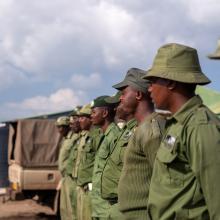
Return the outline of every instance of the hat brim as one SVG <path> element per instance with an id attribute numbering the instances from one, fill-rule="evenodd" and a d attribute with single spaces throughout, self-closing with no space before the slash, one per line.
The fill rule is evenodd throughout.
<path id="1" fill-rule="evenodd" d="M 104 100 L 109 103 L 110 105 L 113 104 L 111 105 L 116 104 L 120 102 L 120 97 L 109 97 Z"/>
<path id="2" fill-rule="evenodd" d="M 128 86 L 128 83 L 124 81 L 121 82 L 112 86 L 114 88 L 118 90 L 122 90 L 124 88 Z"/>
<path id="3" fill-rule="evenodd" d="M 175 81 L 185 83 L 196 84 L 201 85 L 205 85 L 211 83 L 211 80 L 207 77 L 206 77 L 204 73 L 200 72 L 182 72 L 182 74 L 179 70 L 178 72 L 172 71 L 164 71 L 149 69 L 151 70 L 148 70 L 146 75 L 142 78 L 146 79 L 150 79 L 149 80 L 153 77 L 155 77 L 172 80 Z"/>
<path id="4" fill-rule="evenodd" d="M 90 117 L 91 116 L 91 112 L 90 114 L 88 113 L 79 113 L 79 115 L 77 116 L 81 117 L 85 116 Z"/>
<path id="5" fill-rule="evenodd" d="M 209 59 L 216 59 L 214 60 L 220 59 L 220 54 L 211 54 L 207 56 Z"/>

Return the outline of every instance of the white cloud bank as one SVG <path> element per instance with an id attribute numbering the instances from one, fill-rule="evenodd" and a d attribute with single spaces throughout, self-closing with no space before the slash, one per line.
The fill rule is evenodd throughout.
<path id="1" fill-rule="evenodd" d="M 119 73 L 133 66 L 146 68 L 150 65 L 158 47 L 170 41 L 188 44 L 197 48 L 201 51 L 203 57 L 212 51 L 219 34 L 220 21 L 219 16 L 220 7 L 219 0 L 193 0 L 189 1 L 181 0 L 152 1 L 148 0 L 81 0 L 77 1 L 67 0 L 55 0 L 51 1 L 39 0 L 0 0 L 0 78 L 0 90 L 4 95 L 4 101 L 0 106 L 5 106 L 3 115 L 15 108 L 14 115 L 39 112 L 46 112 L 64 110 L 78 103 L 90 94 L 94 97 L 103 94 L 95 94 L 96 87 L 100 93 L 102 87 L 106 87 L 106 71 L 108 75 L 108 83 L 112 72 L 112 77 L 118 77 L 116 81 L 124 76 L 119 76 L 114 73 Z M 40 96 L 36 93 L 33 97 L 20 97 L 21 103 L 14 99 L 8 105 L 6 89 L 10 94 L 18 94 L 21 90 L 25 90 L 25 85 L 39 87 L 50 85 L 50 91 L 58 91 L 53 94 Z M 66 100 L 61 100 L 62 96 L 66 96 Z M 82 89 L 84 92 L 75 92 Z M 61 88 L 74 88 L 72 90 Z"/>
<path id="2" fill-rule="evenodd" d="M 27 110 L 33 115 L 37 115 L 45 113 L 51 113 L 60 111 L 64 111 L 73 109 L 75 106 L 84 104 L 86 100 L 86 98 L 85 94 L 81 91 L 75 92 L 68 88 L 64 88 L 66 89 L 61 89 L 52 94 L 48 96 L 38 96 L 23 100 L 22 102 L 16 102 L 8 103 L 6 104 L 9 109 L 13 109 L 17 111 L 22 111 L 22 110 L 26 112 Z"/>

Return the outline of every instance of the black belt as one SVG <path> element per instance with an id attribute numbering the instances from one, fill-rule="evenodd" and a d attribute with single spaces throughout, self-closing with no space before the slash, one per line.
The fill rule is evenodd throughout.
<path id="1" fill-rule="evenodd" d="M 113 199 L 107 200 L 108 201 L 110 205 L 114 205 L 114 204 L 118 203 L 118 199 L 117 198 Z"/>

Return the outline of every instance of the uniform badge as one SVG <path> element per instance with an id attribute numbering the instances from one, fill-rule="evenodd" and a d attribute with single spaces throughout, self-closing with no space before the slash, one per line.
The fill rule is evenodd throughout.
<path id="1" fill-rule="evenodd" d="M 168 144 L 164 145 L 169 149 L 172 149 L 176 141 L 176 138 L 170 135 L 167 135 L 165 138 L 165 142 Z"/>
<path id="2" fill-rule="evenodd" d="M 127 131 L 124 136 L 124 139 L 126 140 L 134 133 L 131 131 Z"/>

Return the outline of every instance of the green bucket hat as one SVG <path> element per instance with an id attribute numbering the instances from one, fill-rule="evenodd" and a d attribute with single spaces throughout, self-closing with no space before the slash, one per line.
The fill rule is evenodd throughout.
<path id="1" fill-rule="evenodd" d="M 70 120 L 68 116 L 62 116 L 58 118 L 55 123 L 56 126 L 69 126 L 69 124 Z"/>
<path id="2" fill-rule="evenodd" d="M 213 59 L 220 59 L 220 40 L 218 40 L 217 47 L 217 48 L 214 54 L 212 54 L 208 55 L 208 58 Z"/>
<path id="3" fill-rule="evenodd" d="M 113 85 L 113 88 L 120 90 L 128 86 L 130 86 L 144 93 L 146 93 L 149 86 L 150 85 L 148 80 L 144 79 L 143 76 L 146 75 L 146 71 L 136 68 L 132 68 L 130 69 L 129 69 L 123 81 L 117 84 Z"/>
<path id="4" fill-rule="evenodd" d="M 107 97 L 108 99 L 110 96 L 103 95 L 105 96 L 100 96 L 95 99 L 91 102 L 91 108 L 100 107 L 106 107 L 111 106 L 115 103 L 111 104 L 113 103 L 108 103 L 106 100 Z"/>
<path id="5" fill-rule="evenodd" d="M 90 116 L 91 114 L 91 105 L 89 104 L 84 105 L 79 111 L 79 114 L 77 115 L 82 116 Z"/>
<path id="6" fill-rule="evenodd" d="M 107 97 L 105 99 L 106 102 L 112 104 L 118 104 L 120 101 L 120 97 L 122 93 L 121 91 L 118 91 L 115 95 Z"/>
<path id="7" fill-rule="evenodd" d="M 152 67 L 143 78 L 149 79 L 152 77 L 158 77 L 175 81 L 186 83 L 198 84 L 203 85 L 207 84 L 211 82 L 205 75 L 202 71 L 200 65 L 198 55 L 196 49 L 183 45 L 173 43 L 167 44 L 159 48 Z"/>

